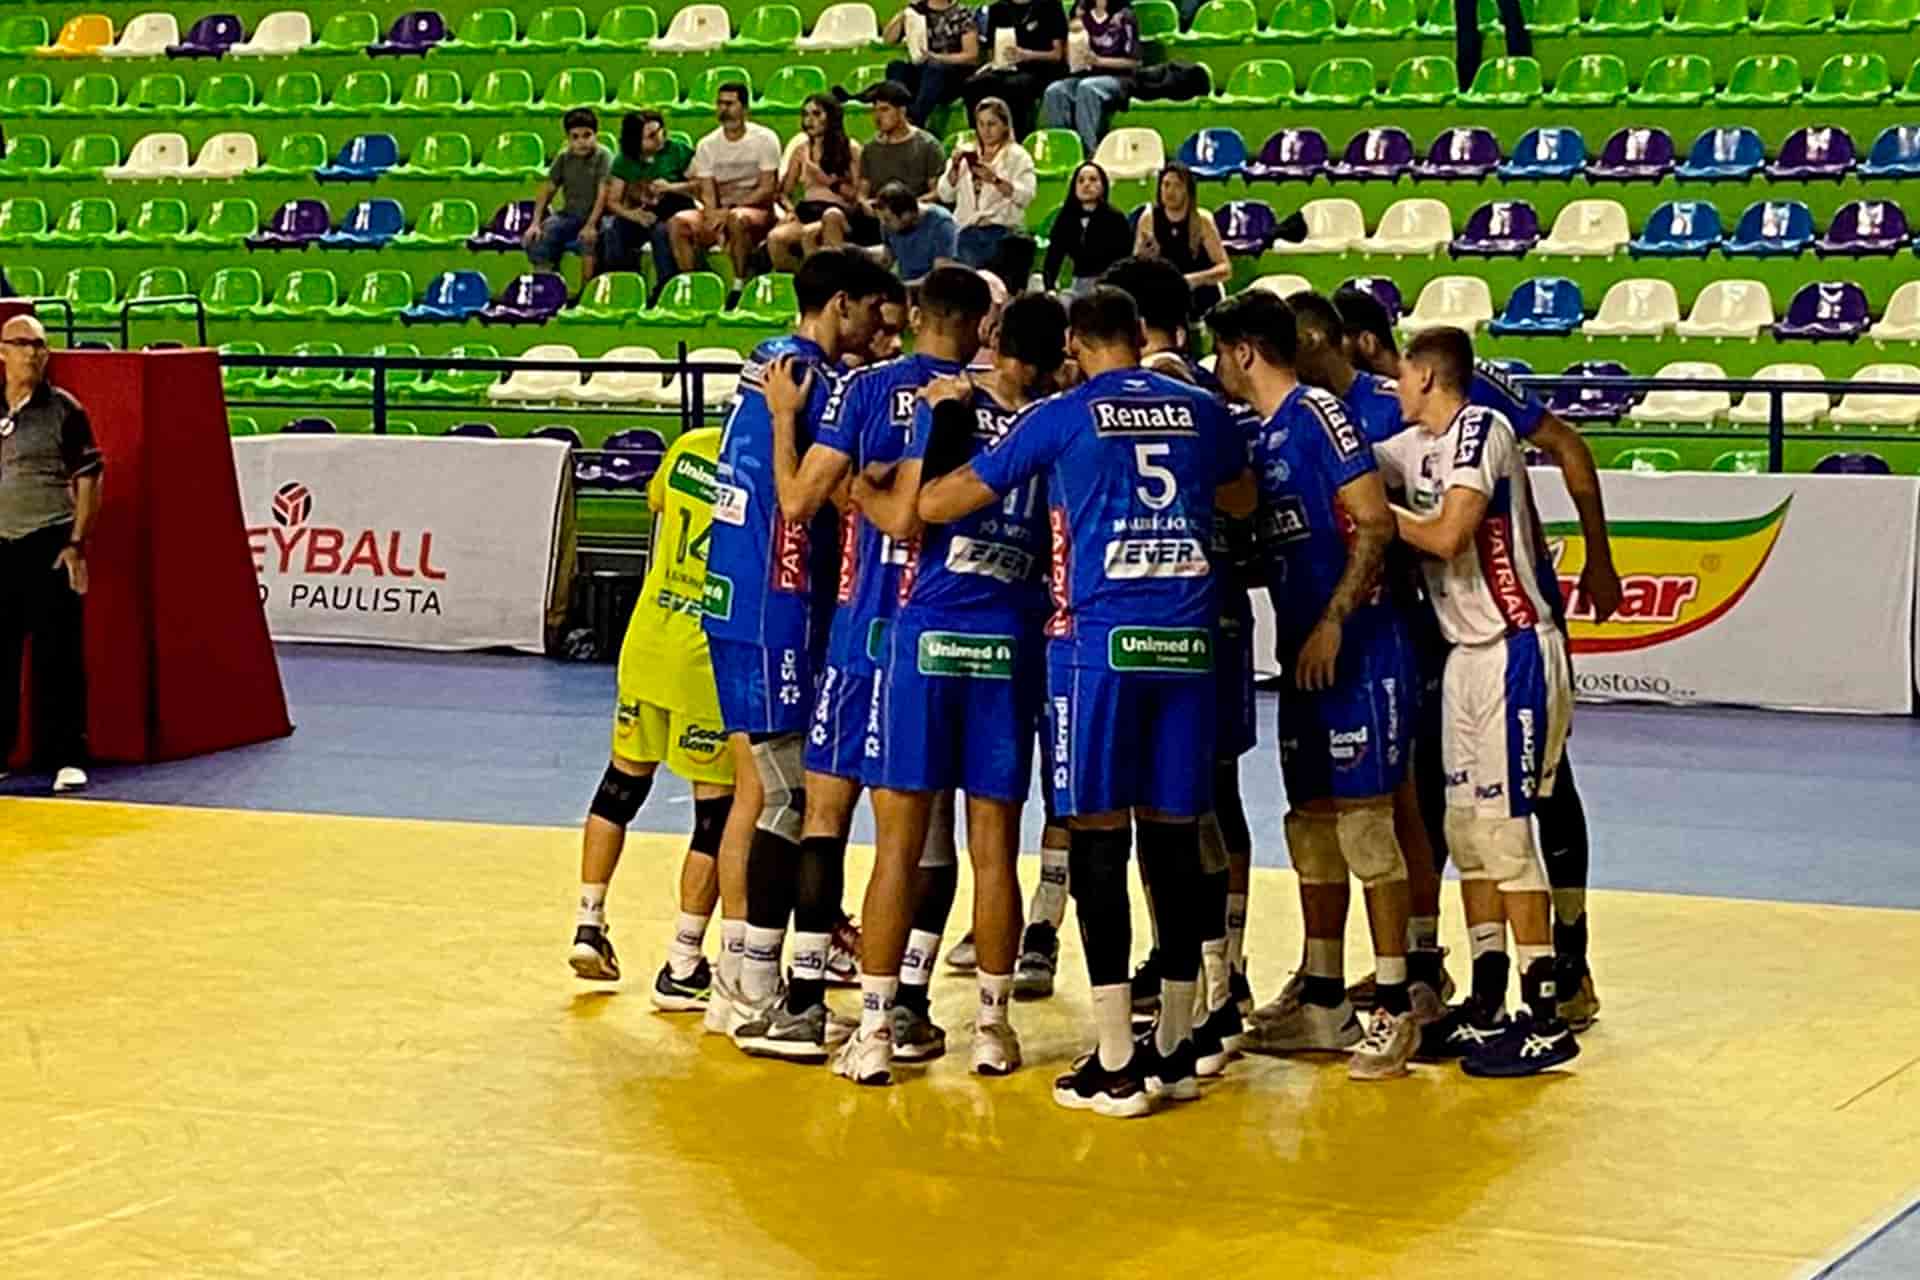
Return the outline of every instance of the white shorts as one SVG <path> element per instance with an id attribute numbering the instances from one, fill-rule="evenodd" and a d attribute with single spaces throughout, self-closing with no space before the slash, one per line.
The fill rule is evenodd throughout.
<path id="1" fill-rule="evenodd" d="M 1553 625 L 1545 624 L 1486 644 L 1454 647 L 1446 663 L 1442 692 L 1443 752 L 1448 808 L 1473 809 L 1478 816 L 1496 818 L 1531 817 L 1538 797 L 1550 795 L 1571 723 L 1573 700 L 1565 638 Z"/>

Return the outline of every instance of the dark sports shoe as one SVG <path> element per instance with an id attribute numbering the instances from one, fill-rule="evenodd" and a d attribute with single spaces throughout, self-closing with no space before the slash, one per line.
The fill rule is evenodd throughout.
<path id="1" fill-rule="evenodd" d="M 1096 1049 L 1077 1063 L 1073 1071 L 1055 1079 L 1052 1095 L 1057 1104 L 1070 1109 L 1090 1110 L 1099 1115 L 1114 1118 L 1131 1118 L 1147 1115 L 1153 1107 L 1143 1075 L 1138 1073 L 1139 1055 L 1118 1071 L 1109 1071 L 1102 1067 Z"/>
<path id="2" fill-rule="evenodd" d="M 1132 1011 L 1136 1014 L 1151 1014 L 1157 1012 L 1160 1006 L 1161 990 L 1161 974 L 1158 952 L 1154 950 L 1149 952 L 1147 957 L 1136 970 L 1131 979 L 1131 989 Z"/>
<path id="3" fill-rule="evenodd" d="M 1420 1044 L 1414 1057 L 1423 1060 L 1442 1060 L 1465 1057 L 1479 1051 L 1507 1032 L 1512 1023 L 1503 1010 L 1487 1011 L 1469 999 L 1451 1008 L 1438 1020 L 1422 1027 Z"/>
<path id="4" fill-rule="evenodd" d="M 674 978 L 670 966 L 664 963 L 652 987 L 651 998 L 654 1007 L 663 1012 L 704 1012 L 710 1000 L 713 974 L 709 963 L 703 956 L 692 974 L 685 978 Z"/>
<path id="5" fill-rule="evenodd" d="M 1347 999 L 1360 1013 L 1370 1012 L 1376 1003 L 1376 976 L 1370 973 L 1348 988 Z M 1451 1000 L 1455 993 L 1455 984 L 1444 968 L 1444 961 L 1449 952 L 1448 948 L 1440 948 L 1432 965 L 1438 972 L 1437 986 L 1442 1002 Z M 1424 974 L 1413 970 L 1420 956 L 1434 954 L 1416 952 L 1409 955 L 1410 965 L 1409 980 L 1415 982 L 1424 981 Z"/>
<path id="6" fill-rule="evenodd" d="M 1150 1030 L 1135 1040 L 1135 1054 L 1131 1065 L 1142 1077 L 1150 1093 L 1176 1101 L 1193 1101 L 1200 1097 L 1195 1046 L 1192 1039 L 1182 1040 L 1171 1053 L 1162 1055 L 1157 1048 L 1157 1030 Z"/>
<path id="7" fill-rule="evenodd" d="M 1536 1023 L 1528 1012 L 1522 1011 L 1512 1019 L 1503 1033 L 1463 1059 L 1462 1066 L 1467 1075 L 1486 1078 L 1518 1078 L 1542 1073 L 1571 1061 L 1579 1055 L 1580 1049 L 1571 1027 L 1558 1018 Z"/>
<path id="8" fill-rule="evenodd" d="M 576 975 L 582 979 L 598 981 L 618 981 L 621 977 L 617 957 L 604 928 L 581 924 L 577 929 L 569 958 L 569 962 Z"/>
<path id="9" fill-rule="evenodd" d="M 1576 960 L 1562 960 L 1556 966 L 1556 990 L 1561 993 L 1558 1005 L 1558 1016 L 1576 1032 L 1583 1032 L 1589 1029 L 1597 1018 L 1600 1007 L 1592 976 L 1584 962 Z"/>
<path id="10" fill-rule="evenodd" d="M 1026 928 L 1020 955 L 1017 961 L 1011 989 L 1014 998 L 1023 1000 L 1048 998 L 1053 994 L 1059 949 L 1057 931 L 1045 922 L 1036 922 Z"/>
<path id="11" fill-rule="evenodd" d="M 1230 977 L 1230 1002 L 1237 1008 L 1243 1023 L 1250 1019 L 1255 1007 L 1255 1002 L 1245 970 L 1241 969 L 1233 972 Z"/>
<path id="12" fill-rule="evenodd" d="M 1195 1028 L 1192 1043 L 1196 1061 L 1196 1071 L 1202 1078 L 1220 1075 L 1237 1052 L 1244 1027 L 1238 1007 L 1230 1001 L 1209 1015 L 1206 1020 Z"/>

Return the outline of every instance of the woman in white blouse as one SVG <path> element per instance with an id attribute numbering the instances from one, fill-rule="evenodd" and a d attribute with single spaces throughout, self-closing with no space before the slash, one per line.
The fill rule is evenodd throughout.
<path id="1" fill-rule="evenodd" d="M 937 186 L 937 198 L 953 206 L 959 229 L 956 252 L 959 261 L 978 270 L 993 262 L 1008 236 L 1025 231 L 1026 210 L 1036 196 L 1037 180 L 1034 163 L 1029 153 L 1013 139 L 1010 108 L 998 98 L 986 98 L 975 107 L 974 122 L 977 143 L 959 145 Z"/>

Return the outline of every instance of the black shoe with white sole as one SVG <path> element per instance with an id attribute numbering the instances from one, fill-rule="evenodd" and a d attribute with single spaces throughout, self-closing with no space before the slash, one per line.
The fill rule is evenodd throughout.
<path id="1" fill-rule="evenodd" d="M 656 978 L 651 995 L 653 1006 L 663 1012 L 704 1012 L 711 997 L 712 971 L 709 962 L 702 956 L 693 972 L 684 978 L 675 978 L 668 963 L 663 965 Z"/>
<path id="2" fill-rule="evenodd" d="M 590 925 L 579 925 L 577 929 L 569 959 L 569 963 L 579 978 L 597 981 L 618 981 L 621 975 L 617 957 L 604 928 Z"/>

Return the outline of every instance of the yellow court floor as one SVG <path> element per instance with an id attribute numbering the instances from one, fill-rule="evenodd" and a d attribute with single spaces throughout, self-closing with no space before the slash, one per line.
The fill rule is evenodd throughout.
<path id="1" fill-rule="evenodd" d="M 1223 1276 L 1765 1277 L 1804 1274 L 1920 1183 L 1920 991 L 1901 977 L 1920 948 L 1920 913 L 1604 892 L 1592 901 L 1603 1016 L 1570 1072 L 1504 1084 L 1427 1066 L 1400 1083 L 1349 1084 L 1339 1061 L 1245 1059 L 1189 1107 L 1127 1123 L 1057 1109 L 1047 1085 L 1080 1046 L 1087 1001 L 1073 938 L 1059 998 L 1016 1010 L 1030 1066 L 1007 1080 L 979 1082 L 964 1071 L 971 982 L 938 977 L 934 1005 L 957 1051 L 888 1090 L 859 1090 L 819 1069 L 752 1062 L 687 1019 L 652 1014 L 644 994 L 663 949 L 679 840 L 636 835 L 610 907 L 628 978 L 617 990 L 583 986 L 567 968 L 578 837 L 566 830 L 0 800 L 0 1276 L 804 1277 Z M 1266 870 L 1255 887 L 1250 946 L 1256 995 L 1275 992 L 1299 947 L 1290 875 Z M 1356 923 L 1351 971 L 1365 969 Z"/>

